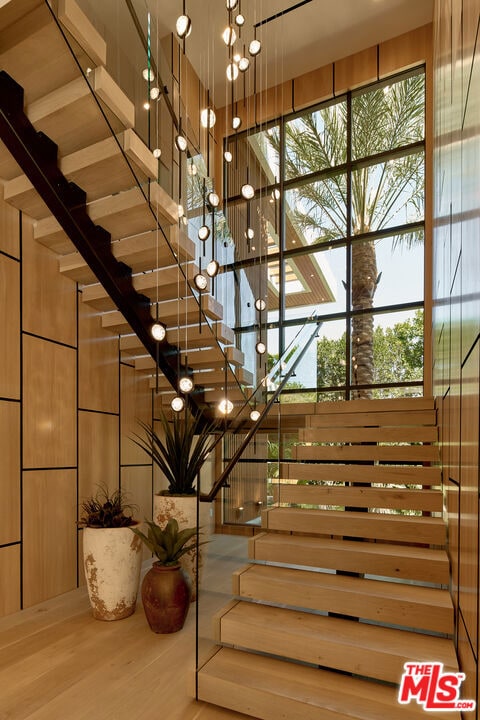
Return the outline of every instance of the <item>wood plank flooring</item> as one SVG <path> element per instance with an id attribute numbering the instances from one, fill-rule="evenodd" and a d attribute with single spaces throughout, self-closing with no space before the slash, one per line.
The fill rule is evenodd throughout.
<path id="1" fill-rule="evenodd" d="M 0 619 L 0 718 L 12 720 L 51 720 L 56 717 L 65 720 L 155 720 L 166 716 L 171 720 L 222 720 L 228 718 L 247 718 L 241 714 L 193 700 L 189 693 L 194 684 L 195 646 L 195 604 L 192 604 L 184 630 L 171 635 L 156 635 L 148 627 L 140 600 L 134 615 L 121 621 L 106 623 L 92 618 L 85 587 Z M 211 617 L 231 596 L 231 575 L 247 557 L 247 538 L 235 536 L 215 535 L 207 548 L 208 553 L 199 608 L 200 653 L 208 652 L 212 642 Z"/>

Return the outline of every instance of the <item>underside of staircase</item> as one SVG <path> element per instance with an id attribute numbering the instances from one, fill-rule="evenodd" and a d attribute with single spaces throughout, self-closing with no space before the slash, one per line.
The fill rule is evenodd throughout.
<path id="1" fill-rule="evenodd" d="M 263 511 L 262 531 L 249 541 L 249 563 L 233 574 L 233 600 L 214 618 L 214 637 L 218 644 L 197 672 L 198 698 L 265 720 L 404 719 L 425 717 L 425 710 L 414 701 L 406 705 L 398 704 L 398 687 L 406 662 L 439 662 L 452 671 L 459 671 L 453 643 L 453 608 L 449 590 L 449 560 L 445 549 L 446 529 L 442 515 L 441 471 L 438 465 L 436 414 L 432 398 L 408 398 L 402 399 L 320 403 L 305 413 L 291 459 L 280 464 L 280 480 L 273 486 L 274 504 Z M 459 712 L 439 712 L 434 717 L 460 718 Z"/>

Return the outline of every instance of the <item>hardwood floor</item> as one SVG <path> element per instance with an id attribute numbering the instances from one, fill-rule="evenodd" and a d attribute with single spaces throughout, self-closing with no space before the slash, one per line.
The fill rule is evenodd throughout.
<path id="1" fill-rule="evenodd" d="M 184 629 L 172 635 L 156 635 L 148 627 L 140 600 L 133 616 L 111 623 L 93 620 L 85 587 L 81 588 L 0 620 L 0 720 L 149 720 L 167 717 L 171 720 L 221 720 L 225 718 L 242 718 L 246 716 L 193 700 L 191 694 L 194 683 L 195 645 L 195 605 L 192 604 Z M 243 537 L 216 535 L 207 547 L 208 553 L 199 608 L 200 647 L 202 653 L 208 651 L 211 641 L 211 616 L 231 597 L 231 574 L 246 560 L 247 540 Z"/>

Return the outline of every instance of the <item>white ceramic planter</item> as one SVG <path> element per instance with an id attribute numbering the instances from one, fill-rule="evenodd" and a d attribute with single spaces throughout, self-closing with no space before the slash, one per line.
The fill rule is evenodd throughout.
<path id="1" fill-rule="evenodd" d="M 113 528 L 95 528 L 85 527 L 83 531 L 83 553 L 85 574 L 93 616 L 97 619 L 108 621 L 122 619 L 135 612 L 142 560 L 142 541 L 129 527 Z"/>
<path id="2" fill-rule="evenodd" d="M 170 518 L 176 518 L 180 529 L 197 526 L 196 505 L 196 496 L 184 496 L 156 495 L 154 497 L 154 522 L 163 528 Z M 197 572 L 196 549 L 193 549 L 181 557 L 180 562 L 182 567 L 190 579 L 192 592 L 191 601 L 196 600 L 196 586 Z M 200 518 L 199 524 L 201 529 L 200 542 L 207 540 L 210 534 L 210 503 L 200 503 Z M 204 563 L 204 546 L 200 546 L 198 559 L 199 581 L 201 580 L 201 573 Z"/>

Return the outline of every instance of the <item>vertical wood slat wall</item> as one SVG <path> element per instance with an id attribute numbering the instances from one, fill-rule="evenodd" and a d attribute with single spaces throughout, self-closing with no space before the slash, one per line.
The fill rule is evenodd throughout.
<path id="1" fill-rule="evenodd" d="M 81 531 L 77 530 L 77 503 L 103 483 L 111 489 L 119 485 L 131 492 L 141 518 L 151 515 L 152 481 L 151 465 L 130 439 L 138 418 L 148 421 L 151 416 L 151 392 L 145 379 L 139 378 L 132 367 L 119 362 L 118 339 L 102 330 L 99 314 L 81 302 L 76 284 L 58 273 L 58 258 L 50 251 L 34 242 L 31 221 L 0 199 L 0 453 L 2 468 L 0 479 L 0 503 L 2 519 L 0 526 L 0 617 L 72 589 L 84 582 L 81 561 Z"/>
<path id="2" fill-rule="evenodd" d="M 478 192 L 478 179 L 480 175 L 480 128 L 478 123 L 480 90 L 480 46 L 478 35 L 480 24 L 480 8 L 477 0 L 457 0 L 447 3 L 437 0 L 434 25 L 435 129 L 434 216 L 433 250 L 434 262 L 433 287 L 433 333 L 434 393 L 438 400 L 445 496 L 449 529 L 449 551 L 452 569 L 452 589 L 456 614 L 456 646 L 462 670 L 467 675 L 462 691 L 464 697 L 478 697 L 479 605 L 479 458 L 480 330 L 480 206 Z"/>

